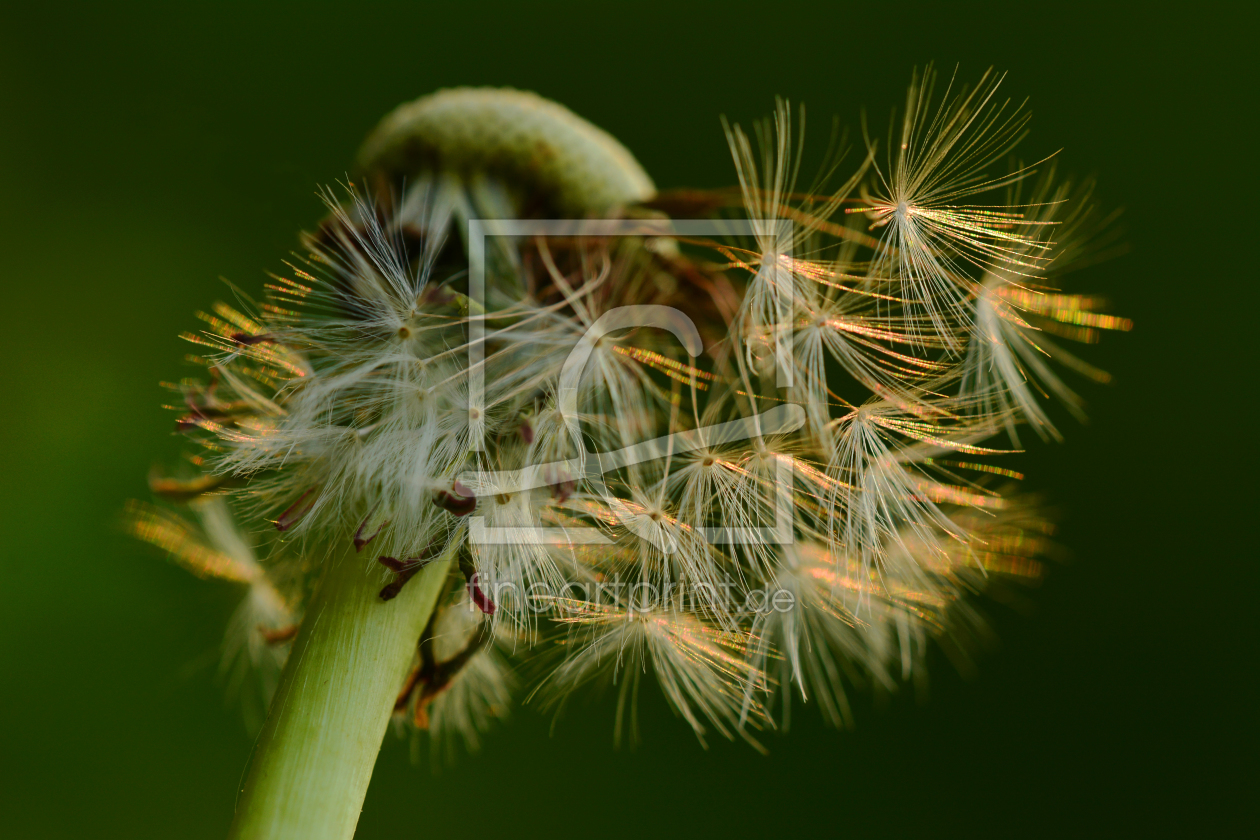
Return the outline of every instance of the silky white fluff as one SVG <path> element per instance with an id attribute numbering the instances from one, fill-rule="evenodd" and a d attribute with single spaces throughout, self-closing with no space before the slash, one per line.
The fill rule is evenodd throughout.
<path id="1" fill-rule="evenodd" d="M 739 188 L 651 197 L 650 181 L 623 204 L 587 205 L 585 215 L 644 221 L 696 209 L 716 220 L 751 219 L 752 237 L 501 236 L 505 219 L 546 217 L 559 204 L 540 177 L 565 171 L 565 202 L 585 194 L 557 161 L 477 160 L 478 148 L 459 149 L 460 166 L 429 160 L 399 180 L 400 157 L 359 185 L 324 193 L 330 215 L 261 303 L 202 315 L 209 382 L 177 384 L 183 427 L 205 444 L 201 462 L 254 526 L 274 524 L 276 548 L 304 553 L 311 573 L 330 546 L 353 544 L 366 565 L 392 569 L 395 585 L 447 548 L 456 558 L 438 616 L 419 648 L 415 679 L 440 680 L 398 701 L 436 743 L 479 743 L 478 731 L 505 714 L 514 680 L 508 659 L 536 658 L 548 702 L 559 706 L 578 685 L 606 680 L 618 686 L 617 733 L 632 729 L 638 684 L 650 672 L 670 705 L 698 733 L 752 739 L 751 729 L 787 724 L 793 696 L 819 706 L 829 723 L 848 726 L 850 687 L 920 678 L 928 640 L 961 638 L 979 625 L 966 597 L 1006 579 L 1035 580 L 1047 530 L 1032 504 L 1014 504 L 994 482 L 1019 476 L 998 460 L 1011 451 L 988 440 L 1027 423 L 1042 437 L 1059 437 L 1046 396 L 1080 407 L 1047 360 L 1103 377 L 1059 345 L 1130 325 L 1102 312 L 1102 299 L 1060 291 L 1059 274 L 1098 255 L 1089 195 L 1058 183 L 1051 168 L 1029 189 L 1036 166 L 1005 163 L 1027 131 L 1027 112 L 997 97 L 1002 76 L 985 72 L 973 89 L 950 80 L 939 98 L 933 69 L 917 74 L 885 150 L 869 137 L 848 178 L 836 178 L 843 155 L 832 154 L 802 192 L 803 125 L 785 101 L 750 133 L 724 123 Z M 256 584 L 273 573 L 232 548 L 215 548 L 251 587 L 242 622 L 301 615 Z M 466 136 L 494 96 L 452 90 L 440 98 L 445 109 L 468 97 Z M 388 120 L 373 149 L 411 149 L 393 133 L 428 123 Z M 490 234 L 480 263 L 467 254 L 468 221 L 481 220 Z M 283 656 L 283 646 L 252 646 L 252 663 Z M 221 544 L 235 531 L 217 518 L 206 527 Z M 484 294 L 473 300 L 470 271 L 483 268 Z M 164 513 L 140 517 L 157 534 Z"/>

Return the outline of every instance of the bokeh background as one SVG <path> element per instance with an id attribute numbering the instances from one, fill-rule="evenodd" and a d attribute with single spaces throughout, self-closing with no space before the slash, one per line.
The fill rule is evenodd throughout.
<path id="1" fill-rule="evenodd" d="M 1014 465 L 1065 511 L 1060 538 L 1074 553 L 1035 594 L 1026 613 L 991 610 L 1001 643 L 967 679 L 938 658 L 927 703 L 906 692 L 887 701 L 857 696 L 857 729 L 837 734 L 807 710 L 765 758 L 736 743 L 702 748 L 647 685 L 638 750 L 613 750 L 611 699 L 574 704 L 559 724 L 526 706 L 481 751 L 435 771 L 388 737 L 364 810 L 358 837 L 993 836 L 1226 836 L 1256 818 L 1255 192 L 1255 74 L 1243 4 L 1186 3 L 1171 10 L 1035 3 L 920 8 L 904 3 L 453 3 L 113 3 L 95 6 L 6 4 L 0 14 L 0 343 L 0 837 L 222 838 L 252 739 L 214 678 L 218 641 L 234 595 L 167 565 L 116 529 L 125 499 L 146 496 L 145 471 L 181 451 L 156 382 L 186 374 L 178 332 L 196 326 L 191 312 L 229 294 L 220 277 L 255 292 L 320 214 L 315 188 L 343 176 L 364 133 L 393 105 L 443 86 L 490 84 L 526 87 L 561 101 L 626 142 L 663 187 L 733 183 L 718 115 L 745 121 L 769 112 L 777 93 L 809 104 L 817 149 L 831 113 L 856 128 L 863 105 L 881 128 L 917 63 L 959 63 L 969 79 L 991 64 L 1009 71 L 1007 93 L 1031 98 L 1035 132 L 1022 151 L 1030 157 L 1061 148 L 1064 170 L 1100 175 L 1102 200 L 1124 207 L 1130 255 L 1075 276 L 1078 289 L 1104 292 L 1138 324 L 1130 336 L 1109 336 L 1088 357 L 1118 375 L 1110 388 L 1081 383 L 1093 417 L 1061 446 L 1035 446 Z"/>

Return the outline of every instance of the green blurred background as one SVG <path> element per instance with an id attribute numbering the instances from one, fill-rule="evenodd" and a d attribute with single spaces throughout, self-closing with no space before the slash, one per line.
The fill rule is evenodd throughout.
<path id="1" fill-rule="evenodd" d="M 215 679 L 213 662 L 233 593 L 167 565 L 116 530 L 124 499 L 146 496 L 145 471 L 181 451 L 156 382 L 186 374 L 178 331 L 196 326 L 191 313 L 228 294 L 220 275 L 254 292 L 321 213 L 314 188 L 344 175 L 361 137 L 392 105 L 442 86 L 505 83 L 560 100 L 626 142 L 662 186 L 716 186 L 734 181 L 717 116 L 746 121 L 769 111 L 776 93 L 810 105 L 817 147 L 832 112 L 856 128 L 862 105 L 882 127 L 917 63 L 961 64 L 969 79 L 991 64 L 1010 71 L 1006 91 L 1031 98 L 1035 128 L 1024 155 L 1063 149 L 1064 169 L 1100 175 L 1103 200 L 1124 206 L 1130 255 L 1075 276 L 1077 289 L 1106 292 L 1138 326 L 1087 353 L 1118 377 L 1111 388 L 1081 383 L 1094 419 L 1060 446 L 1036 446 L 1015 465 L 1065 510 L 1061 538 L 1075 553 L 1033 596 L 1030 615 L 992 610 L 1001 642 L 970 680 L 936 660 L 929 700 L 856 698 L 857 730 L 838 734 L 804 712 L 764 758 L 741 745 L 716 743 L 706 752 L 647 687 L 640 748 L 613 751 L 611 700 L 574 705 L 559 725 L 526 707 L 481 752 L 435 772 L 388 737 L 364 810 L 358 837 L 539 836 L 967 836 L 1231 834 L 1256 818 L 1254 442 L 1255 185 L 1254 23 L 1205 2 L 1167 13 L 1034 3 L 924 10 L 903 4 L 465 3 L 453 5 L 108 3 L 96 8 L 7 4 L 0 14 L 0 227 L 3 240 L 0 591 L 0 837 L 222 838 L 252 741 Z"/>

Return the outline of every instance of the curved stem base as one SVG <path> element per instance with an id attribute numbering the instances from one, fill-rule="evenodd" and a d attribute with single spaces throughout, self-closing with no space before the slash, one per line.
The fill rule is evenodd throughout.
<path id="1" fill-rule="evenodd" d="M 255 749 L 229 837 L 234 840 L 344 840 L 353 836 L 374 766 L 400 686 L 447 575 L 449 556 L 433 563 L 414 578 L 393 601 L 382 602 L 378 596 L 383 580 L 370 572 L 363 558 L 352 553 L 332 559 L 305 617 Z"/>

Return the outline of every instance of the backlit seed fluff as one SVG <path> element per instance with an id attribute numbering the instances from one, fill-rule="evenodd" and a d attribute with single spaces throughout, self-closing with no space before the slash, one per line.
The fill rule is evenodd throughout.
<path id="1" fill-rule="evenodd" d="M 159 506 L 135 503 L 129 513 L 131 531 L 195 573 L 239 585 L 244 600 L 227 641 L 227 668 L 249 667 L 270 692 L 316 577 L 333 555 L 351 554 L 379 581 L 386 606 L 435 558 L 456 558 L 394 708 L 397 728 L 476 748 L 485 727 L 506 717 L 514 698 L 556 707 L 583 684 L 616 684 L 618 732 L 634 733 L 634 691 L 649 676 L 695 733 L 764 742 L 794 708 L 817 706 L 830 724 L 849 725 L 854 685 L 892 688 L 920 673 L 932 639 L 962 640 L 979 621 L 973 597 L 987 587 L 1039 580 L 1051 529 L 1009 463 L 1027 424 L 1037 436 L 1060 438 L 1052 397 L 1079 413 L 1084 403 L 1059 372 L 1105 376 L 1061 346 L 1131 325 L 1103 311 L 1102 299 L 1058 286 L 1064 270 L 1101 240 L 1091 192 L 1056 179 L 1052 166 L 1007 163 L 1026 132 L 1026 112 L 1001 98 L 1002 76 L 985 72 L 973 89 L 928 69 L 914 76 L 905 111 L 882 141 L 867 131 L 861 153 L 835 156 L 807 189 L 799 177 L 804 122 L 785 101 L 751 132 L 727 125 L 737 189 L 659 191 L 629 151 L 605 132 L 533 93 L 460 87 L 399 107 L 370 135 L 353 182 L 322 191 L 329 213 L 256 301 L 214 306 L 185 337 L 197 348 L 197 375 L 167 385 L 192 464 L 152 482 Z M 521 233 L 514 221 L 575 220 L 560 233 Z M 676 234 L 670 223 L 708 218 L 711 234 Z M 721 232 L 743 218 L 746 236 Z"/>

